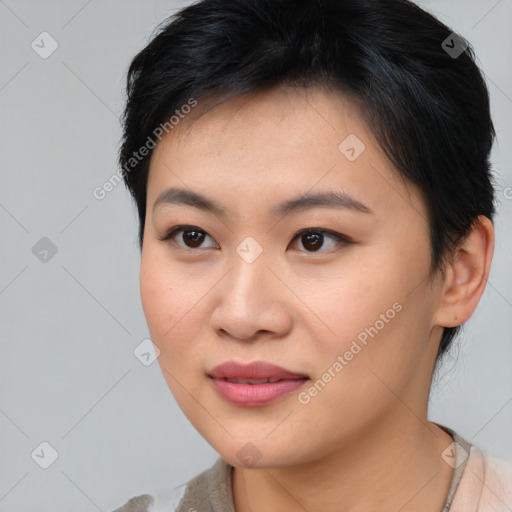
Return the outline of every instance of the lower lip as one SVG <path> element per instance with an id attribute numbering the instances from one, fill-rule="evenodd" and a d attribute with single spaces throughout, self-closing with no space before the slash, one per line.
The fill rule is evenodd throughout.
<path id="1" fill-rule="evenodd" d="M 297 379 L 283 380 L 271 383 L 259 384 L 241 384 L 230 382 L 224 379 L 212 378 L 213 383 L 216 389 L 225 400 L 236 405 L 252 407 L 266 405 L 276 401 L 288 394 L 297 390 L 309 379 Z"/>

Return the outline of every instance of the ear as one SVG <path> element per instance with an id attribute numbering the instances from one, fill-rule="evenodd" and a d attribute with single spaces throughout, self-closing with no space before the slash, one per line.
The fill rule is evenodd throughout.
<path id="1" fill-rule="evenodd" d="M 492 222 L 486 216 L 479 216 L 468 236 L 460 247 L 456 249 L 445 271 L 445 277 L 442 287 L 440 301 L 434 319 L 434 324 L 443 327 L 455 327 L 467 321 L 473 313 L 483 293 L 488 279 L 494 248 L 495 235 Z"/>

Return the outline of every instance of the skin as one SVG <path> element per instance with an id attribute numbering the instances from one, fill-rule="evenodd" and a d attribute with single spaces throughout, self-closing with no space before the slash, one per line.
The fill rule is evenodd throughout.
<path id="1" fill-rule="evenodd" d="M 350 511 L 354 510 L 440 511 L 444 503 L 453 472 L 440 454 L 453 440 L 445 431 L 427 420 L 427 401 L 442 327 L 459 325 L 470 317 L 485 287 L 495 241 L 491 221 L 481 217 L 465 242 L 451 255 L 444 280 L 430 273 L 430 246 L 425 202 L 417 189 L 398 176 L 349 98 L 319 89 L 278 89 L 226 101 L 207 111 L 200 105 L 156 146 L 151 159 L 147 195 L 147 211 L 140 274 L 141 298 L 152 340 L 160 349 L 159 363 L 171 391 L 190 422 L 227 462 L 234 466 L 233 490 L 236 512 L 297 510 Z M 372 325 L 395 304 L 401 308 L 307 405 L 300 402 L 297 391 L 269 405 L 251 408 L 232 405 L 218 395 L 207 372 L 224 361 L 267 361 L 310 377 L 313 384 L 348 350 L 356 336 Z M 371 214 L 344 208 L 321 207 L 279 216 L 270 214 L 272 206 L 306 192 L 342 191 L 370 208 Z M 205 195 L 223 205 L 225 217 L 184 204 L 154 204 L 161 191 L 175 186 Z M 327 233 L 314 252 L 307 239 L 293 236 L 302 228 L 320 228 L 346 235 L 352 242 L 338 245 Z M 166 242 L 161 240 L 171 228 L 182 224 L 195 226 L 206 234 L 200 248 L 188 248 L 182 231 Z M 338 148 L 347 135 L 356 134 L 366 149 L 352 162 Z M 250 264 L 235 251 L 245 237 L 254 237 L 263 252 Z M 250 441 L 261 458 L 250 465 L 236 455 Z"/>

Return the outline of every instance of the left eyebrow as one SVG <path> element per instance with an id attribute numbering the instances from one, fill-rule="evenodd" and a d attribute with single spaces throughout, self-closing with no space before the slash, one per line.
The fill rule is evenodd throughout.
<path id="1" fill-rule="evenodd" d="M 288 200 L 280 203 L 271 209 L 273 215 L 280 216 L 310 209 L 315 207 L 348 209 L 368 214 L 373 214 L 373 211 L 367 206 L 354 198 L 343 192 L 337 192 L 330 191 L 313 194 L 305 194 L 299 197 Z"/>
<path id="2" fill-rule="evenodd" d="M 271 210 L 271 214 L 275 216 L 283 216 L 308 210 L 317 207 L 327 208 L 346 209 L 368 214 L 373 214 L 373 211 L 367 206 L 344 192 L 325 191 L 313 194 L 309 193 L 304 194 L 298 197 L 287 200 L 276 205 Z M 178 188 L 170 188 L 165 190 L 158 196 L 153 205 L 153 210 L 160 204 L 168 203 L 187 205 L 223 216 L 227 216 L 227 210 L 219 203 L 205 196 L 195 192 Z"/>

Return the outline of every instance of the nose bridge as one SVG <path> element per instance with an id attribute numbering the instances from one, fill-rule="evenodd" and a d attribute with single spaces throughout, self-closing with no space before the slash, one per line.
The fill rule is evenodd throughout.
<path id="1" fill-rule="evenodd" d="M 264 251 L 262 246 L 254 239 L 247 237 L 236 248 L 235 252 L 230 255 L 229 260 L 230 271 L 220 290 L 220 296 L 212 318 L 215 330 L 222 330 L 237 338 L 244 339 L 252 338 L 258 331 L 267 331 L 282 335 L 285 329 L 289 328 L 290 323 L 289 312 L 280 298 L 279 284 L 272 272 L 266 267 L 272 265 L 269 260 L 270 252 Z"/>
<path id="2" fill-rule="evenodd" d="M 246 237 L 236 248 L 230 259 L 231 273 L 231 280 L 228 293 L 232 294 L 231 298 L 241 305 L 246 304 L 247 307 L 254 307 L 261 303 L 261 294 L 269 293 L 268 286 L 268 280 L 270 272 L 267 268 L 269 255 L 269 251 L 264 251 L 263 246 L 252 237 Z"/>

